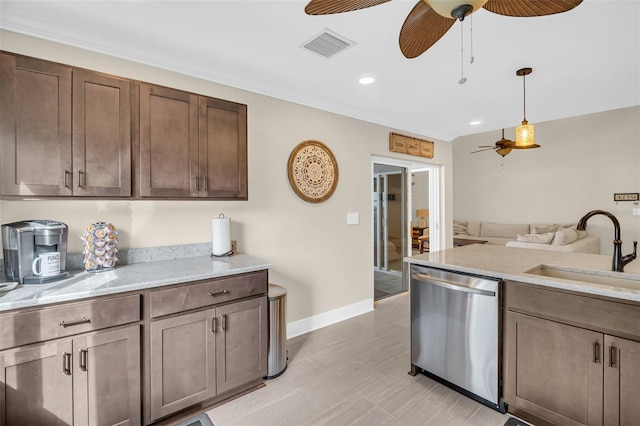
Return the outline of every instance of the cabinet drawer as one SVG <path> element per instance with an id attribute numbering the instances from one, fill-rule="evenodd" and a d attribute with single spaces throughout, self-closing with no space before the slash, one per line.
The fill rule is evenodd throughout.
<path id="1" fill-rule="evenodd" d="M 557 291 L 515 282 L 508 282 L 506 289 L 506 305 L 507 309 L 580 327 L 637 340 L 640 336 L 640 306 L 626 303 L 596 298 L 591 296 Z"/>
<path id="2" fill-rule="evenodd" d="M 133 322 L 140 320 L 140 294 L 126 296 L 46 307 L 36 310 L 6 314 L 0 316 L 0 349 L 4 349 L 86 332 Z"/>
<path id="3" fill-rule="evenodd" d="M 198 282 L 191 284 L 150 292 L 150 314 L 152 318 L 230 301 L 242 298 L 266 293 L 268 288 L 267 275 L 266 270 L 253 273 Z"/>

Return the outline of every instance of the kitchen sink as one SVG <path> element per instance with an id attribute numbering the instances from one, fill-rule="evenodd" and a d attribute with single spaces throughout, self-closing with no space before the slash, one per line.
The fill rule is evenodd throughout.
<path id="1" fill-rule="evenodd" d="M 582 282 L 611 286 L 630 289 L 640 289 L 640 278 L 636 275 L 624 276 L 624 273 L 610 272 L 606 275 L 599 271 L 577 271 L 570 269 L 561 267 L 545 265 L 540 265 L 525 272 L 526 273 L 546 277 L 556 278 Z"/>

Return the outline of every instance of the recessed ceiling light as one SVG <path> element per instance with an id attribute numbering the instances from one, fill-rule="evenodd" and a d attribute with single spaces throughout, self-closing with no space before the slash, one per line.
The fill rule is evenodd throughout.
<path id="1" fill-rule="evenodd" d="M 482 124 L 482 121 L 480 120 L 475 120 L 477 121 L 472 121 L 468 124 L 473 125 L 477 125 Z"/>
<path id="2" fill-rule="evenodd" d="M 359 83 L 364 85 L 368 85 L 373 83 L 375 82 L 375 78 L 370 76 L 365 76 L 367 77 L 362 77 L 359 79 Z"/>

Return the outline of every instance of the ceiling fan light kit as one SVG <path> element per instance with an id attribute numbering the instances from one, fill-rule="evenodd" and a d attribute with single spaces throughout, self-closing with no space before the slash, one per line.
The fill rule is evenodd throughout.
<path id="1" fill-rule="evenodd" d="M 446 18 L 454 18 L 461 21 L 467 16 L 481 8 L 489 0 L 422 0 L 438 14 Z"/>
<path id="2" fill-rule="evenodd" d="M 521 126 L 516 127 L 516 140 L 513 148 L 518 149 L 524 149 L 539 148 L 540 145 L 535 144 L 534 130 L 534 126 L 528 123 L 526 119 L 526 88 L 525 81 L 526 75 L 532 74 L 532 68 L 526 67 L 516 71 L 516 75 L 523 77 L 523 120 Z"/>

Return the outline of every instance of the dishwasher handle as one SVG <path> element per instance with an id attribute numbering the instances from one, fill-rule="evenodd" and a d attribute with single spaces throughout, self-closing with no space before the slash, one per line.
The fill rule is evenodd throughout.
<path id="1" fill-rule="evenodd" d="M 493 291 L 474 288 L 461 283 L 459 283 L 443 279 L 435 279 L 427 275 L 418 273 L 413 273 L 411 278 L 418 281 L 442 287 L 448 289 L 461 292 L 493 297 L 497 294 Z"/>

